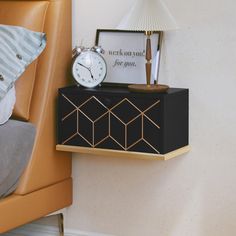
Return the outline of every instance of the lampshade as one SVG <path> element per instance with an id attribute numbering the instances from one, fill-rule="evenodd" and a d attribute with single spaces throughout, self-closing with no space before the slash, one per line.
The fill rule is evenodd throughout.
<path id="1" fill-rule="evenodd" d="M 137 0 L 134 5 L 121 21 L 117 28 L 117 29 L 121 30 L 140 31 L 165 31 L 169 30 L 178 29 L 177 24 L 174 18 L 167 7 L 162 0 Z"/>

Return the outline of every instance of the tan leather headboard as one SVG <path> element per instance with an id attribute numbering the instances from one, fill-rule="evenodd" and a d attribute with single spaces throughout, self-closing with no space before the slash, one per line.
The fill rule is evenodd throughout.
<path id="1" fill-rule="evenodd" d="M 14 25 L 21 26 L 25 27 L 32 30 L 41 32 L 44 30 L 45 18 L 49 1 L 35 1 L 27 2 L 27 4 L 23 4 L 19 1 L 10 1 L 3 0 L 5 1 L 0 1 L 0 24 Z M 13 114 L 15 118 L 23 120 L 29 120 L 31 99 L 32 97 L 35 79 L 37 60 L 28 67 L 23 75 L 17 80 L 16 85 L 16 102 Z"/>
<path id="2" fill-rule="evenodd" d="M 56 107 L 57 89 L 64 86 L 68 82 L 70 73 L 71 53 L 72 48 L 71 43 L 71 0 L 33 1 L 18 0 L 14 1 L 10 0 L 0 0 L 0 12 L 2 9 L 2 5 L 5 1 L 6 6 L 5 10 L 15 12 L 11 23 L 18 24 L 26 24 L 35 29 L 37 24 L 38 29 L 43 26 L 43 30 L 47 36 L 47 45 L 45 50 L 38 60 L 36 66 L 32 97 L 29 114 L 29 121 L 35 124 L 37 128 L 36 139 L 31 160 L 24 174 L 16 191 L 17 194 L 25 194 L 41 188 L 61 181 L 71 176 L 71 163 L 70 154 L 55 151 L 56 139 Z M 18 7 L 11 8 L 13 3 Z M 35 69 L 31 68 L 31 72 Z"/>

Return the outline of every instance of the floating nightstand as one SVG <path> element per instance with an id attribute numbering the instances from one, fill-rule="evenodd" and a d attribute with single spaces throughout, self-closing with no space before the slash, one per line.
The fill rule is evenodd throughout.
<path id="1" fill-rule="evenodd" d="M 74 86 L 59 89 L 58 128 L 58 141 L 57 150 L 109 156 L 124 157 L 131 157 L 144 159 L 165 160 L 169 159 L 189 151 L 188 140 L 188 128 L 189 124 L 188 119 L 188 89 L 171 88 L 165 93 L 153 93 L 147 94 L 134 92 L 130 92 L 128 88 L 108 87 L 101 87 L 90 89 Z"/>

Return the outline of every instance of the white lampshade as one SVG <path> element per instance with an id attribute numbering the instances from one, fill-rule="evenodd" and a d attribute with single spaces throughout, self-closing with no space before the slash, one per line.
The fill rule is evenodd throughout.
<path id="1" fill-rule="evenodd" d="M 117 29 L 121 30 L 142 31 L 165 31 L 169 30 L 178 29 L 177 24 L 174 18 L 167 7 L 162 0 L 137 0 L 134 5 L 128 13 L 121 21 L 117 28 Z"/>

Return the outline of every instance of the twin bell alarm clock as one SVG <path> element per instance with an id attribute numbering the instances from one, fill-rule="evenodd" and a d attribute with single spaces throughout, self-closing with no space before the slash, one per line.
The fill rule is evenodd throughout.
<path id="1" fill-rule="evenodd" d="M 101 82 L 105 79 L 107 72 L 107 66 L 105 61 L 102 55 L 105 51 L 100 47 L 95 46 L 91 48 L 80 47 L 76 47 L 73 51 L 72 74 L 77 84 L 87 88 L 93 88 L 101 84 Z"/>

